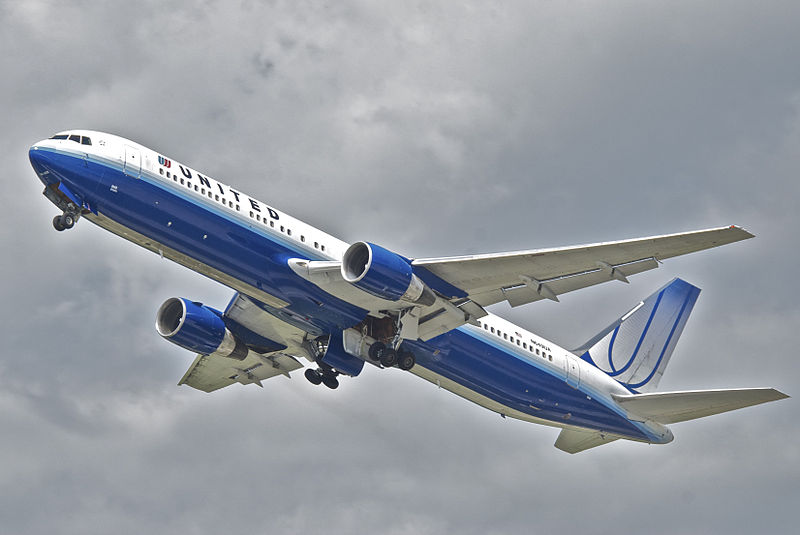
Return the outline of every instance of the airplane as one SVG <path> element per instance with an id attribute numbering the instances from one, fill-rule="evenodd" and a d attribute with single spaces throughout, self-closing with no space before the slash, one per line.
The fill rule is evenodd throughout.
<path id="1" fill-rule="evenodd" d="M 789 397 L 772 387 L 662 392 L 656 389 L 701 290 L 676 277 L 583 344 L 569 350 L 485 310 L 504 301 L 515 307 L 546 299 L 558 302 L 562 294 L 609 281 L 627 282 L 630 276 L 656 268 L 668 258 L 753 238 L 747 230 L 734 226 L 577 246 L 438 258 L 411 258 L 366 241 L 346 243 L 228 185 L 131 140 L 95 130 L 67 130 L 32 145 L 28 156 L 48 198 L 62 212 L 52 220 L 56 231 L 71 229 L 81 218 L 233 289 L 234 295 L 223 311 L 183 297 L 168 298 L 157 311 L 155 327 L 161 337 L 197 355 L 179 383 L 208 393 L 236 383 L 262 385 L 266 379 L 304 369 L 308 382 L 336 389 L 341 376 L 358 376 L 366 365 L 404 370 L 505 417 L 560 428 L 555 447 L 572 454 L 620 439 L 665 445 L 674 438 L 668 425 Z"/>

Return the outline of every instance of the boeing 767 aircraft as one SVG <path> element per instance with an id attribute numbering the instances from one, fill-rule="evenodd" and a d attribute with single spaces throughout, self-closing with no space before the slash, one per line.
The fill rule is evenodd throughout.
<path id="1" fill-rule="evenodd" d="M 772 388 L 660 392 L 655 391 L 700 291 L 680 278 L 670 281 L 577 349 L 566 349 L 486 311 L 488 306 L 504 301 L 515 307 L 609 281 L 625 281 L 669 258 L 751 238 L 751 234 L 737 226 L 570 247 L 439 258 L 409 258 L 364 240 L 349 244 L 187 166 L 132 141 L 104 132 L 71 129 L 34 144 L 29 151 L 30 163 L 45 186 L 44 195 L 62 211 L 52 222 L 60 232 L 84 219 L 227 286 L 236 292 L 224 311 L 181 297 L 168 298 L 157 312 L 155 326 L 160 336 L 198 355 L 179 382 L 208 393 L 235 383 L 262 385 L 263 380 L 304 368 L 303 359 L 312 364 L 303 372 L 311 383 L 337 389 L 339 376 L 359 376 L 366 362 L 377 367 L 403 369 L 503 416 L 561 428 L 555 447 L 572 454 L 619 439 L 662 444 L 674 439 L 667 425 L 788 397 Z"/>

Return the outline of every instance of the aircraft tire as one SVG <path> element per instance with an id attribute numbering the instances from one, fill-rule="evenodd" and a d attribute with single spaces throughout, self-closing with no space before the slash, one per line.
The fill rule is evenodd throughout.
<path id="1" fill-rule="evenodd" d="M 323 382 L 323 378 L 321 374 L 316 370 L 310 368 L 305 370 L 304 374 L 307 380 L 314 385 L 318 385 Z"/>
<path id="2" fill-rule="evenodd" d="M 61 216 L 61 222 L 64 228 L 66 229 L 70 229 L 74 226 L 75 222 L 75 219 L 73 215 L 66 213 Z"/>
<path id="3" fill-rule="evenodd" d="M 61 215 L 58 215 L 54 217 L 52 222 L 55 229 L 56 230 L 60 232 L 66 229 L 66 228 L 63 224 Z"/>
<path id="4" fill-rule="evenodd" d="M 387 368 L 394 366 L 397 362 L 398 358 L 397 353 L 394 349 L 390 348 L 386 348 L 382 353 L 380 359 L 381 365 Z"/>
<path id="5" fill-rule="evenodd" d="M 415 358 L 413 353 L 406 351 L 402 351 L 399 356 L 397 366 L 402 370 L 407 371 L 414 367 L 415 363 Z"/>
<path id="6" fill-rule="evenodd" d="M 383 342 L 375 341 L 370 347 L 368 351 L 368 357 L 374 361 L 380 361 L 381 355 L 386 350 L 386 346 Z"/>
<path id="7" fill-rule="evenodd" d="M 323 375 L 321 380 L 324 385 L 330 389 L 334 389 L 338 388 L 339 384 L 338 380 L 332 375 Z"/>

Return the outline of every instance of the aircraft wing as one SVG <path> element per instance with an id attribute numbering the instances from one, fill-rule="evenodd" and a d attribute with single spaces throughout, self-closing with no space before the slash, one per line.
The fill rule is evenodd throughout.
<path id="1" fill-rule="evenodd" d="M 184 384 L 205 392 L 211 392 L 238 382 L 242 384 L 255 384 L 262 386 L 261 381 L 279 375 L 289 376 L 289 372 L 304 367 L 293 357 L 279 353 L 263 355 L 252 352 L 242 361 L 216 355 L 198 355 L 178 384 Z"/>
<path id="2" fill-rule="evenodd" d="M 252 342 L 251 346 L 265 346 L 263 353 L 250 350 L 244 360 L 238 360 L 216 354 L 206 355 L 199 354 L 178 384 L 186 385 L 208 393 L 235 383 L 261 385 L 263 380 L 279 375 L 289 377 L 289 372 L 302 368 L 302 364 L 290 354 L 305 355 L 302 345 L 305 339 L 306 332 L 284 322 L 262 309 L 256 301 L 242 294 L 236 293 L 224 313 L 228 327 L 236 330 L 237 335 Z M 272 351 L 267 347 L 272 345 Z"/>
<path id="3" fill-rule="evenodd" d="M 752 234 L 740 227 L 730 226 L 704 230 L 611 242 L 556 248 L 467 256 L 421 259 L 413 260 L 413 266 L 425 269 L 451 285 L 466 293 L 467 297 L 446 298 L 440 297 L 435 304 L 422 312 L 417 333 L 422 340 L 427 340 L 445 333 L 466 323 L 474 323 L 486 313 L 482 307 L 505 301 L 514 307 L 544 299 L 558 300 L 559 295 L 612 280 L 627 282 L 627 277 L 645 271 L 656 268 L 661 260 L 750 238 Z"/>
<path id="4" fill-rule="evenodd" d="M 473 303 L 483 307 L 506 300 L 513 307 L 547 298 L 558 301 L 558 295 L 612 280 L 627 282 L 628 276 L 655 268 L 661 260 L 750 238 L 752 234 L 737 225 L 675 234 L 567 247 L 467 256 L 421 259 L 414 260 L 412 265 L 423 267 L 445 281 L 466 292 Z"/>

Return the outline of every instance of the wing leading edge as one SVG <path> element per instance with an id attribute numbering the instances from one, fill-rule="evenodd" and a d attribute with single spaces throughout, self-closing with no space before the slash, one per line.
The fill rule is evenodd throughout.
<path id="1" fill-rule="evenodd" d="M 481 307 L 507 300 L 512 307 L 544 299 L 558 300 L 558 295 L 612 280 L 627 282 L 627 277 L 645 271 L 656 268 L 661 260 L 752 238 L 753 234 L 736 225 L 681 233 L 568 247 L 466 256 L 420 259 L 413 260 L 413 266 L 424 268 L 468 294 L 470 300 Z"/>

